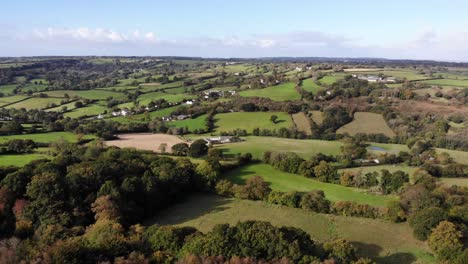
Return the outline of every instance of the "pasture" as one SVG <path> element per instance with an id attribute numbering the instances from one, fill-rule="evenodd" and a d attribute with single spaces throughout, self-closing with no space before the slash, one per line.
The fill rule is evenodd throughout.
<path id="1" fill-rule="evenodd" d="M 427 80 L 423 81 L 423 83 L 433 85 L 449 86 L 464 87 L 468 87 L 468 80 L 456 79 L 436 79 L 432 80 Z"/>
<path id="2" fill-rule="evenodd" d="M 192 119 L 189 118 L 184 120 L 179 120 L 166 122 L 166 125 L 170 127 L 184 128 L 188 128 L 192 132 L 196 129 L 205 129 L 206 127 L 206 121 L 207 115 L 205 114 Z"/>
<path id="3" fill-rule="evenodd" d="M 323 123 L 324 117 L 323 112 L 319 111 L 309 111 L 310 117 L 316 124 L 321 125 Z"/>
<path id="4" fill-rule="evenodd" d="M 28 96 L 20 95 L 13 95 L 15 96 L 1 97 L 0 98 L 0 107 L 1 107 L 18 102 L 25 99 L 29 98 Z"/>
<path id="5" fill-rule="evenodd" d="M 296 127 L 298 131 L 302 131 L 303 132 L 307 135 L 311 135 L 312 133 L 311 128 L 311 124 L 309 119 L 304 112 L 298 112 L 300 113 L 292 114 L 291 116 Z"/>
<path id="6" fill-rule="evenodd" d="M 176 144 L 186 142 L 180 138 L 176 136 L 164 134 L 138 133 L 131 133 L 129 134 L 119 134 L 117 140 L 112 140 L 104 141 L 105 145 L 110 146 L 115 146 L 121 148 L 134 148 L 144 150 L 148 150 L 156 152 L 160 152 L 159 146 L 164 143 L 167 144 L 166 152 L 171 152 L 171 147 Z"/>
<path id="7" fill-rule="evenodd" d="M 111 97 L 115 99 L 123 99 L 127 96 L 126 95 L 122 93 L 105 90 L 99 89 L 96 89 L 92 90 L 62 90 L 46 92 L 47 95 L 51 97 L 59 97 L 64 98 L 67 94 L 70 98 L 74 97 L 78 97 L 86 99 L 101 100 L 103 100 Z"/>
<path id="8" fill-rule="evenodd" d="M 315 82 L 312 78 L 309 78 L 302 81 L 302 85 L 301 87 L 305 90 L 314 94 L 315 94 L 319 91 L 323 89 L 323 87 L 322 87 Z"/>
<path id="9" fill-rule="evenodd" d="M 137 99 L 140 103 L 140 105 L 147 105 L 152 101 L 160 99 L 164 99 L 168 102 L 171 103 L 175 103 L 190 99 L 196 98 L 196 96 L 195 95 L 185 94 L 173 94 L 162 92 L 151 92 L 144 94 L 140 95 Z"/>
<path id="10" fill-rule="evenodd" d="M 28 110 L 35 109 L 44 109 L 57 106 L 61 104 L 61 101 L 64 99 L 58 98 L 38 98 L 34 97 L 27 99 L 4 107 L 8 109 L 14 108 L 19 109 L 24 108 Z"/>
<path id="11" fill-rule="evenodd" d="M 62 140 L 73 143 L 78 141 L 79 138 L 78 135 L 74 134 L 70 132 L 50 132 L 48 133 L 26 134 L 17 135 L 1 136 L 0 137 L 0 144 L 8 141 L 14 139 L 30 139 L 36 142 L 43 143 L 50 143 Z M 96 137 L 93 135 L 86 135 L 81 139 L 93 139 Z"/>
<path id="12" fill-rule="evenodd" d="M 462 164 L 468 165 L 468 152 L 462 151 L 453 150 L 447 149 L 436 148 L 436 150 L 438 153 L 445 152 L 449 154 L 454 160 L 455 161 Z"/>
<path id="13" fill-rule="evenodd" d="M 271 222 L 274 226 L 290 226 L 302 229 L 308 233 L 314 241 L 322 243 L 338 237 L 342 237 L 352 242 L 363 256 L 371 258 L 379 263 L 396 263 L 407 264 L 416 262 L 421 263 L 434 263 L 433 258 L 428 254 L 426 245 L 412 236 L 412 230 L 407 223 L 393 223 L 384 220 L 338 216 L 309 212 L 299 209 L 267 204 L 260 201 L 241 200 L 221 197 L 207 194 L 196 194 L 164 211 L 144 223 L 148 226 L 154 224 L 165 225 L 192 226 L 205 233 L 211 231 L 215 225 L 227 223 L 233 225 L 240 221 L 254 220 Z"/>
<path id="14" fill-rule="evenodd" d="M 289 83 L 285 83 L 261 89 L 252 89 L 246 90 L 239 92 L 239 95 L 245 97 L 260 97 L 269 98 L 274 101 L 300 100 L 301 98 L 300 94 L 296 91 L 294 83 L 290 82 Z"/>
<path id="15" fill-rule="evenodd" d="M 78 108 L 64 114 L 64 117 L 77 118 L 83 117 L 85 116 L 89 117 L 90 116 L 96 116 L 105 112 L 109 110 L 108 108 L 100 105 L 92 104 L 84 107 Z"/>
<path id="16" fill-rule="evenodd" d="M 341 153 L 340 147 L 344 144 L 338 141 L 312 140 L 301 140 L 284 138 L 266 137 L 249 136 L 244 138 L 244 141 L 240 142 L 220 145 L 215 146 L 218 148 L 223 149 L 224 154 L 231 155 L 250 152 L 255 159 L 261 159 L 264 152 L 267 151 L 293 152 L 306 159 L 310 158 L 313 155 L 320 153 L 330 155 L 337 155 Z"/>
<path id="17" fill-rule="evenodd" d="M 237 184 L 242 184 L 249 178 L 257 175 L 262 176 L 265 181 L 268 182 L 273 190 L 284 191 L 292 191 L 305 192 L 313 190 L 323 190 L 327 199 L 334 201 L 352 201 L 363 204 L 368 204 L 374 206 L 386 206 L 389 201 L 397 199 L 393 196 L 376 195 L 367 193 L 363 190 L 355 188 L 346 187 L 336 184 L 321 182 L 311 178 L 307 178 L 303 176 L 280 171 L 267 164 L 253 164 L 234 169 L 225 175 L 225 178 Z"/>
<path id="18" fill-rule="evenodd" d="M 223 113 L 215 115 L 215 131 L 218 132 L 228 131 L 232 131 L 239 128 L 244 129 L 250 134 L 254 128 L 267 129 L 274 130 L 272 129 L 287 128 L 291 127 L 294 125 L 290 115 L 286 113 L 280 112 L 236 112 L 234 113 Z M 272 115 L 276 115 L 278 118 L 275 124 L 270 119 Z"/>
<path id="19" fill-rule="evenodd" d="M 42 159 L 49 158 L 49 156 L 43 153 L 30 153 L 32 154 L 11 155 L 0 155 L 0 166 L 16 166 L 20 167 L 25 165 L 32 161 Z"/>
<path id="20" fill-rule="evenodd" d="M 337 130 L 337 133 L 342 134 L 347 133 L 350 135 L 355 135 L 359 133 L 370 134 L 376 134 L 381 133 L 389 137 L 393 137 L 396 135 L 387 124 L 382 115 L 373 113 L 365 112 L 356 112 L 354 115 L 354 120 L 350 123 L 343 126 Z"/>

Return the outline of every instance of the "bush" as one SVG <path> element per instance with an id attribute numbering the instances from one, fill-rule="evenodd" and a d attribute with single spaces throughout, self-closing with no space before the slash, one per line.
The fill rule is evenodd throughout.
<path id="1" fill-rule="evenodd" d="M 241 186 L 237 186 L 234 188 L 235 196 L 242 199 L 257 200 L 263 200 L 267 198 L 271 190 L 268 185 L 269 184 L 265 182 L 261 176 L 256 176 L 249 178 L 246 182 L 246 184 Z"/>
<path id="2" fill-rule="evenodd" d="M 302 209 L 320 213 L 328 213 L 330 210 L 330 201 L 326 199 L 323 191 L 321 190 L 316 190 L 307 193 L 303 195 L 300 202 L 300 206 Z"/>
<path id="3" fill-rule="evenodd" d="M 291 207 L 296 208 L 299 206 L 299 202 L 301 198 L 301 195 L 297 192 L 294 191 L 292 192 L 273 191 L 269 193 L 267 201 L 272 204 L 276 204 Z"/>
<path id="4" fill-rule="evenodd" d="M 404 211 L 402 207 L 401 206 L 399 201 L 390 201 L 387 207 L 387 219 L 388 219 L 393 222 L 402 222 L 406 220 L 406 216 Z"/>
<path id="5" fill-rule="evenodd" d="M 349 216 L 353 216 L 369 218 L 378 218 L 382 216 L 382 215 L 379 208 L 370 206 L 371 205 L 365 204 L 359 204 L 354 202 L 348 201 L 338 201 L 334 203 L 333 204 L 331 208 L 331 212 L 338 215 Z"/>
<path id="6" fill-rule="evenodd" d="M 344 239 L 338 239 L 333 241 L 324 244 L 324 249 L 328 255 L 329 258 L 334 258 L 338 259 L 339 263 L 349 263 L 354 260 L 356 260 L 356 255 L 357 251 L 356 249 L 351 243 Z"/>
<path id="7" fill-rule="evenodd" d="M 234 189 L 233 191 L 234 186 L 233 183 L 227 180 L 223 179 L 218 182 L 215 187 L 215 190 L 218 195 L 227 196 L 232 196 L 234 193 Z"/>

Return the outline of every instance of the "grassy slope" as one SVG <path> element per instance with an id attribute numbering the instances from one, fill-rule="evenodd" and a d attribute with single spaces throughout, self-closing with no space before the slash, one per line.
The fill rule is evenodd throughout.
<path id="1" fill-rule="evenodd" d="M 237 112 L 233 113 L 225 113 L 219 114 L 215 116 L 216 126 L 216 132 L 226 131 L 230 131 L 234 130 L 238 128 L 246 129 L 248 133 L 252 133 L 253 128 L 270 129 L 278 129 L 284 127 L 288 128 L 294 126 L 291 117 L 287 113 L 279 112 Z M 279 118 L 274 124 L 270 119 L 271 115 L 275 115 Z"/>
<path id="2" fill-rule="evenodd" d="M 426 245 L 412 237 L 412 230 L 406 223 L 397 224 L 382 220 L 327 215 L 309 212 L 299 209 L 271 205 L 258 201 L 253 201 L 229 199 L 211 195 L 195 195 L 185 201 L 166 210 L 145 224 L 152 224 L 157 223 L 163 225 L 167 224 L 183 226 L 193 226 L 203 232 L 208 232 L 217 224 L 228 223 L 233 225 L 240 221 L 254 220 L 263 221 L 268 221 L 277 226 L 291 226 L 302 229 L 311 235 L 314 241 L 324 242 L 337 237 L 342 237 L 353 242 L 364 256 L 371 257 L 379 263 L 412 263 L 417 259 L 422 263 L 433 263 L 432 259 L 426 252 Z"/>
<path id="3" fill-rule="evenodd" d="M 358 189 L 350 188 L 335 184 L 325 183 L 298 175 L 282 172 L 266 164 L 252 164 L 233 170 L 226 175 L 226 178 L 236 183 L 244 183 L 245 180 L 252 176 L 259 175 L 263 177 L 265 181 L 271 184 L 271 188 L 275 190 L 286 191 L 299 191 L 304 192 L 319 189 L 324 191 L 327 198 L 333 201 L 346 200 L 369 204 L 375 206 L 385 206 L 388 201 L 395 199 L 393 196 L 385 196 L 368 194 Z"/>
<path id="4" fill-rule="evenodd" d="M 273 86 L 262 89 L 253 89 L 242 91 L 238 94 L 245 97 L 262 97 L 269 98 L 274 101 L 298 100 L 301 98 L 300 94 L 296 91 L 294 83 L 286 83 Z"/>
<path id="5" fill-rule="evenodd" d="M 372 133 L 376 134 L 377 133 L 381 133 L 389 137 L 393 137 L 396 135 L 387 124 L 382 115 L 373 113 L 365 112 L 356 112 L 354 115 L 354 119 L 352 122 L 345 125 L 338 129 L 336 132 L 342 134 L 347 133 L 351 135 L 354 135 L 358 133 L 365 133 L 367 134 Z"/>

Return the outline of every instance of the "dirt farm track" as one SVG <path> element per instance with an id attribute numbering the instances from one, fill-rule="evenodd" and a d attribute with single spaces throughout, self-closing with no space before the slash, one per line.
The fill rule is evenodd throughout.
<path id="1" fill-rule="evenodd" d="M 172 146 L 176 144 L 186 142 L 179 137 L 172 135 L 163 134 L 141 133 L 130 133 L 128 134 L 122 134 L 118 135 L 119 139 L 106 141 L 104 142 L 108 146 L 116 146 L 122 148 L 133 148 L 145 150 L 150 150 L 156 152 L 160 152 L 159 148 L 160 144 L 167 143 L 166 152 L 170 152 Z"/>

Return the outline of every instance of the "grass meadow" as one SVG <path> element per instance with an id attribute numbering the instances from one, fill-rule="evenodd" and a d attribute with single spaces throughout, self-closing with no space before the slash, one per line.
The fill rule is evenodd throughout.
<path id="1" fill-rule="evenodd" d="M 278 129 L 283 127 L 288 128 L 294 125 L 291 117 L 289 114 L 281 112 L 236 112 L 234 113 L 223 113 L 215 115 L 215 132 L 230 131 L 234 130 L 239 128 L 247 130 L 248 133 L 252 133 L 253 128 L 269 129 L 271 130 Z M 278 118 L 275 124 L 270 119 L 272 115 L 276 115 Z"/>
<path id="2" fill-rule="evenodd" d="M 347 133 L 350 135 L 354 135 L 358 133 L 363 133 L 367 134 L 370 133 L 381 133 L 389 137 L 393 137 L 396 135 L 387 124 L 382 115 L 373 113 L 365 112 L 356 112 L 354 115 L 354 119 L 352 122 L 345 125 L 337 130 L 337 133 L 342 134 Z"/>
<path id="3" fill-rule="evenodd" d="M 239 96 L 250 97 L 260 97 L 269 98 L 274 101 L 300 100 L 301 98 L 300 94 L 296 91 L 294 83 L 290 82 L 291 83 L 286 83 L 261 89 L 252 89 L 246 90 L 239 92 Z"/>

